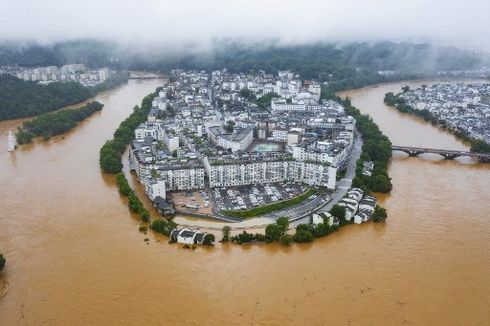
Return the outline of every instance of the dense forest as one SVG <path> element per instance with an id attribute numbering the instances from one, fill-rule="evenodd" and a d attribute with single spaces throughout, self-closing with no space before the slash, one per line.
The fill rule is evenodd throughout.
<path id="1" fill-rule="evenodd" d="M 46 139 L 48 139 L 52 136 L 58 135 L 66 132 L 74 128 L 77 124 L 96 112 L 102 110 L 103 106 L 101 103 L 95 101 L 85 105 L 78 109 L 58 111 L 58 112 L 43 114 L 29 121 L 25 121 L 18 129 L 16 136 L 18 143 L 21 144 L 30 143 L 34 137 L 42 136 Z"/>
<path id="2" fill-rule="evenodd" d="M 112 76 L 102 83 L 94 87 L 85 87 L 76 82 L 59 82 L 42 85 L 32 81 L 25 81 L 9 75 L 0 75 L 0 121 L 5 120 L 33 116 L 57 110 L 65 106 L 81 102 L 93 96 L 97 93 L 114 87 L 127 81 L 129 76 L 127 73 L 117 73 Z"/>

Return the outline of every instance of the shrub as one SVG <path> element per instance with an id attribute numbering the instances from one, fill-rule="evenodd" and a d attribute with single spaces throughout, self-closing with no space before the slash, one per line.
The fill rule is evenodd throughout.
<path id="1" fill-rule="evenodd" d="M 0 253 L 0 272 L 2 271 L 5 266 L 6 263 L 6 259 L 3 254 Z"/>
<path id="2" fill-rule="evenodd" d="M 293 242 L 293 238 L 292 236 L 288 234 L 285 234 L 281 236 L 280 241 L 282 245 L 288 246 L 292 244 Z"/>
<path id="3" fill-rule="evenodd" d="M 223 237 L 222 238 L 222 242 L 228 242 L 230 239 L 230 235 L 231 227 L 226 225 L 222 227 L 222 233 Z"/>
<path id="4" fill-rule="evenodd" d="M 129 185 L 129 184 L 123 173 L 118 173 L 116 180 L 119 188 L 119 192 L 126 197 L 133 192 Z"/>
<path id="5" fill-rule="evenodd" d="M 209 233 L 205 235 L 203 239 L 203 244 L 206 245 L 213 245 L 213 244 L 215 240 L 215 236 L 213 234 L 209 234 Z"/>
<path id="6" fill-rule="evenodd" d="M 281 232 L 281 234 L 285 234 L 289 227 L 289 221 L 287 217 L 279 217 L 276 222 Z"/>
<path id="7" fill-rule="evenodd" d="M 239 244 L 252 242 L 254 239 L 254 235 L 246 232 L 247 231 L 243 231 L 243 232 L 231 238 L 231 241 Z"/>
<path id="8" fill-rule="evenodd" d="M 263 242 L 266 241 L 266 237 L 265 235 L 260 233 L 256 233 L 255 236 L 255 241 L 259 242 Z"/>
<path id="9" fill-rule="evenodd" d="M 388 218 L 386 209 L 378 205 L 376 205 L 373 213 L 372 218 L 374 222 L 383 222 Z"/>
<path id="10" fill-rule="evenodd" d="M 280 238 L 282 234 L 281 228 L 276 224 L 274 224 L 276 223 L 267 225 L 265 231 L 265 238 L 267 242 L 271 242 L 278 241 Z"/>
<path id="11" fill-rule="evenodd" d="M 337 204 L 336 204 L 331 208 L 330 213 L 331 215 L 339 219 L 345 219 L 345 207 L 343 207 Z"/>
<path id="12" fill-rule="evenodd" d="M 313 237 L 312 233 L 308 230 L 300 229 L 301 230 L 297 230 L 293 237 L 294 241 L 297 242 L 302 243 L 309 242 L 313 241 Z"/>

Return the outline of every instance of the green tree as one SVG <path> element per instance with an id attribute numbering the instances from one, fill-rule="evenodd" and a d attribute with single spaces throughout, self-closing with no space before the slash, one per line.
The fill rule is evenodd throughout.
<path id="1" fill-rule="evenodd" d="M 206 245 L 213 245 L 213 244 L 215 240 L 215 236 L 212 234 L 206 234 L 203 239 L 203 244 Z"/>
<path id="2" fill-rule="evenodd" d="M 100 151 L 99 162 L 101 167 L 104 172 L 109 173 L 119 173 L 122 169 L 123 165 L 121 159 L 121 155 L 115 147 L 115 142 L 111 140 L 106 142 L 102 147 Z"/>
<path id="3" fill-rule="evenodd" d="M 130 187 L 127 180 L 124 175 L 123 173 L 118 173 L 117 177 L 116 175 L 116 179 L 119 189 L 120 193 L 125 196 L 129 196 L 133 191 Z"/>
<path id="4" fill-rule="evenodd" d="M 286 233 L 289 227 L 289 221 L 287 217 L 279 217 L 276 222 L 280 230 L 281 234 L 282 235 Z"/>
<path id="5" fill-rule="evenodd" d="M 227 225 L 224 225 L 222 229 L 222 242 L 228 242 L 230 239 L 230 235 L 231 227 Z"/>
<path id="6" fill-rule="evenodd" d="M 309 230 L 305 230 L 301 229 L 299 230 L 297 230 L 293 237 L 294 241 L 300 243 L 309 242 L 313 241 L 314 238 L 312 234 Z"/>
<path id="7" fill-rule="evenodd" d="M 234 129 L 235 125 L 235 122 L 230 120 L 228 120 L 224 126 L 224 128 L 228 133 L 232 133 Z"/>
<path id="8" fill-rule="evenodd" d="M 263 109 L 265 109 L 271 105 L 271 99 L 277 97 L 279 97 L 280 96 L 274 93 L 269 93 L 265 95 L 264 95 L 257 100 L 256 102 L 259 107 Z"/>
<path id="9" fill-rule="evenodd" d="M 372 218 L 374 222 L 384 222 L 387 218 L 388 217 L 386 209 L 378 205 L 376 205 L 372 215 Z"/>
<path id="10" fill-rule="evenodd" d="M 168 224 L 166 223 L 168 222 L 163 219 L 159 218 L 155 219 L 151 222 L 151 229 L 159 233 L 165 234 L 166 233 Z"/>
<path id="11" fill-rule="evenodd" d="M 151 178 L 156 179 L 160 177 L 160 175 L 156 169 L 151 169 L 150 173 L 151 177 Z"/>
<path id="12" fill-rule="evenodd" d="M 6 263 L 6 260 L 3 254 L 0 253 L 0 272 L 2 271 Z"/>
<path id="13" fill-rule="evenodd" d="M 486 153 L 490 153 L 490 144 L 487 143 L 481 140 L 477 140 L 473 142 L 471 146 L 471 152 Z"/>
<path id="14" fill-rule="evenodd" d="M 282 234 L 282 230 L 281 229 L 278 225 L 274 223 L 275 224 L 270 224 L 266 226 L 265 232 L 266 240 L 267 242 L 271 242 L 278 241 L 280 238 Z"/>
<path id="15" fill-rule="evenodd" d="M 330 213 L 333 216 L 339 219 L 345 219 L 345 207 L 339 206 L 341 205 L 336 204 L 331 208 Z"/>
<path id="16" fill-rule="evenodd" d="M 255 96 L 253 92 L 247 88 L 242 88 L 239 93 L 241 94 L 239 95 L 246 99 L 250 101 L 255 100 L 256 97 Z"/>
<path id="17" fill-rule="evenodd" d="M 292 236 L 288 234 L 285 234 L 281 236 L 280 239 L 281 244 L 285 245 L 286 246 L 290 246 L 293 242 L 294 241 Z"/>
<path id="18" fill-rule="evenodd" d="M 150 220 L 150 215 L 149 211 L 145 208 L 140 208 L 140 209 L 139 213 L 143 222 L 149 222 Z"/>

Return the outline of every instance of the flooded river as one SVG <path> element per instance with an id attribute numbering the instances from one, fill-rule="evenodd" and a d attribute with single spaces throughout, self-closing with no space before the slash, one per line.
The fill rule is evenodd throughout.
<path id="1" fill-rule="evenodd" d="M 139 219 L 129 213 L 125 202 L 118 194 L 113 177 L 101 175 L 98 164 L 98 149 L 142 97 L 155 89 L 161 80 L 134 81 L 96 97 L 105 105 L 104 109 L 88 119 L 63 138 L 22 147 L 13 154 L 6 152 L 7 132 L 21 122 L 14 121 L 0 123 L 0 249 L 8 258 L 4 276 L 9 284 L 6 293 L 0 300 L 0 325 L 109 325 L 113 324 L 190 325 L 260 324 L 267 325 L 348 325 L 410 324 L 481 325 L 490 323 L 490 167 L 464 158 L 449 162 L 430 155 L 410 159 L 401 153 L 393 158 L 390 168 L 394 189 L 391 195 L 382 198 L 390 216 L 387 223 L 348 226 L 335 234 L 310 244 L 285 248 L 278 245 L 237 246 L 227 245 L 189 251 L 167 243 L 166 237 L 150 234 L 146 236 L 138 232 Z M 394 144 L 454 149 L 468 148 L 452 136 L 410 116 L 400 114 L 382 105 L 384 92 L 398 89 L 404 84 L 389 84 L 349 92 L 354 104 L 364 112 L 369 112 Z M 148 246 L 144 241 L 145 236 L 150 239 Z"/>

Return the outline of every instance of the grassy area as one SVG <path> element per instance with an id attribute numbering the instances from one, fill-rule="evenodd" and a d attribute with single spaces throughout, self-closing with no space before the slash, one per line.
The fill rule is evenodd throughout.
<path id="1" fill-rule="evenodd" d="M 254 208 L 242 210 L 222 210 L 220 213 L 224 215 L 235 217 L 244 218 L 248 218 L 255 217 L 276 211 L 294 206 L 302 202 L 312 195 L 318 191 L 312 188 L 302 194 L 288 200 L 285 200 Z"/>

